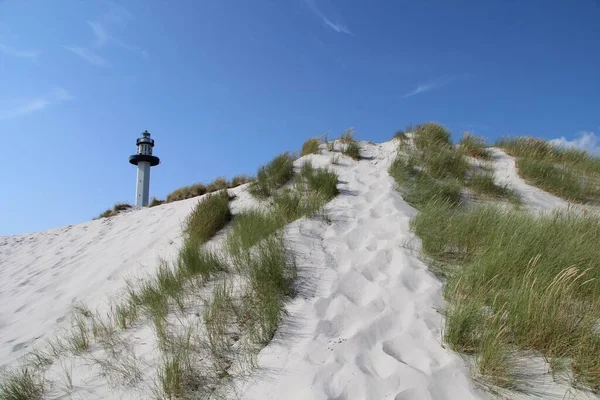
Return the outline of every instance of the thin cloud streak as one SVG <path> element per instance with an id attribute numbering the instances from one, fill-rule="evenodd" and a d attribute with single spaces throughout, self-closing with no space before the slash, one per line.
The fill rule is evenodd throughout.
<path id="1" fill-rule="evenodd" d="M 95 38 L 94 46 L 98 47 L 102 47 L 108 40 L 109 36 L 107 32 L 104 28 L 102 24 L 98 22 L 94 22 L 88 21 L 87 23 L 91 28 L 94 34 Z"/>
<path id="2" fill-rule="evenodd" d="M 38 55 L 39 57 L 39 52 L 34 50 L 24 51 L 25 50 L 20 50 L 7 46 L 3 44 L 0 44 L 0 53 L 13 57 L 22 58 L 37 59 Z"/>
<path id="3" fill-rule="evenodd" d="M 67 50 L 73 53 L 86 61 L 92 65 L 102 68 L 110 68 L 112 65 L 108 60 L 98 53 L 107 51 L 107 48 L 116 46 L 140 55 L 145 58 L 149 57 L 146 50 L 128 44 L 116 37 L 110 34 L 110 29 L 116 25 L 121 25 L 133 18 L 127 9 L 114 3 L 109 3 L 109 10 L 98 18 L 92 21 L 86 21 L 92 31 L 94 38 L 91 46 L 62 46 Z"/>
<path id="4" fill-rule="evenodd" d="M 467 79 L 469 75 L 467 74 L 462 74 L 458 75 L 455 75 L 438 79 L 424 83 L 418 84 L 415 89 L 405 94 L 402 98 L 406 98 L 410 97 L 437 89 L 452 83 L 458 80 Z"/>
<path id="5" fill-rule="evenodd" d="M 64 46 L 65 49 L 75 54 L 83 59 L 89 63 L 95 66 L 103 68 L 110 68 L 111 66 L 110 62 L 101 56 L 94 53 L 88 49 L 82 47 L 72 46 Z"/>
<path id="6" fill-rule="evenodd" d="M 314 0 L 305 0 L 305 2 L 313 13 L 322 20 L 325 25 L 329 27 L 336 32 L 341 33 L 347 34 L 352 36 L 354 35 L 345 25 L 342 21 L 338 21 L 334 22 L 327 18 L 323 13 L 317 6 Z"/>
<path id="7" fill-rule="evenodd" d="M 26 101 L 11 108 L 5 109 L 0 109 L 0 120 L 10 119 L 27 115 L 43 110 L 55 103 L 71 100 L 74 98 L 69 92 L 63 88 L 59 87 L 55 87 L 50 94 L 33 98 Z"/>

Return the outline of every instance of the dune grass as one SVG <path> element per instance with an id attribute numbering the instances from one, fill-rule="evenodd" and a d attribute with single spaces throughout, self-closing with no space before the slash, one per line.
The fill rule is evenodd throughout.
<path id="1" fill-rule="evenodd" d="M 112 209 L 108 209 L 99 215 L 96 219 L 106 218 L 115 216 L 119 214 L 122 210 L 123 211 L 127 210 L 133 207 L 130 204 L 126 203 L 116 203 L 113 207 Z"/>
<path id="2" fill-rule="evenodd" d="M 422 208 L 410 225 L 421 238 L 424 252 L 437 261 L 450 265 L 460 265 L 451 275 L 445 287 L 445 296 L 450 301 L 444 338 L 455 350 L 475 354 L 478 372 L 495 384 L 510 388 L 515 382 L 514 369 L 515 357 L 510 356 L 516 350 L 535 350 L 549 360 L 569 359 L 576 382 L 595 390 L 600 389 L 600 350 L 596 327 L 600 314 L 600 270 L 597 265 L 600 249 L 596 244 L 600 238 L 600 222 L 599 218 L 568 212 L 559 212 L 538 216 L 490 205 L 470 208 L 456 208 L 442 202 L 431 202 Z M 560 365 L 558 362 L 550 362 L 550 366 Z"/>
<path id="3" fill-rule="evenodd" d="M 35 400 L 42 399 L 44 392 L 44 380 L 38 370 L 25 367 L 20 368 L 12 371 L 1 370 L 0 375 L 0 400 Z"/>
<path id="4" fill-rule="evenodd" d="M 164 202 L 169 203 L 200 196 L 209 193 L 217 192 L 229 188 L 233 188 L 252 181 L 253 177 L 246 175 L 238 175 L 233 177 L 230 181 L 223 177 L 219 177 L 217 178 L 209 184 L 197 183 L 181 187 L 168 194 Z M 150 205 L 151 207 L 155 205 Z"/>
<path id="5" fill-rule="evenodd" d="M 254 180 L 254 178 L 248 175 L 243 174 L 245 175 L 237 175 L 232 178 L 229 186 L 230 188 L 234 188 L 243 184 L 244 184 L 248 183 Z"/>
<path id="6" fill-rule="evenodd" d="M 223 177 L 219 177 L 214 180 L 214 181 L 207 185 L 207 192 L 210 193 L 219 191 L 227 189 L 230 187 L 230 183 Z"/>
<path id="7" fill-rule="evenodd" d="M 402 141 L 409 139 L 405 132 L 400 129 L 396 131 L 394 135 L 394 138 L 399 140 Z"/>
<path id="8" fill-rule="evenodd" d="M 414 136 L 414 144 L 418 150 L 425 151 L 430 148 L 443 148 L 452 145 L 451 138 L 451 133 L 443 126 L 434 122 L 427 122 L 429 123 L 420 124 L 413 130 Z"/>
<path id="9" fill-rule="evenodd" d="M 434 178 L 422 169 L 418 167 L 418 161 L 413 157 L 398 156 L 395 161 L 391 164 L 389 171 L 390 175 L 394 178 L 398 185 L 398 189 L 402 193 L 405 200 L 414 207 L 419 208 L 423 206 L 433 199 L 443 200 L 457 206 L 461 200 L 461 185 L 460 181 L 448 179 L 444 180 L 439 180 Z"/>
<path id="10" fill-rule="evenodd" d="M 475 172 L 470 176 L 466 184 L 476 195 L 492 199 L 507 199 L 515 204 L 520 204 L 520 198 L 517 193 L 506 186 L 502 186 L 495 183 L 494 174 L 491 170 L 483 169 Z"/>
<path id="11" fill-rule="evenodd" d="M 306 183 L 308 186 L 308 190 L 311 191 L 317 195 L 322 196 L 328 201 L 339 194 L 339 191 L 337 187 L 338 179 L 339 181 L 337 174 L 331 171 L 321 168 L 314 168 L 311 162 L 305 162 L 302 167 L 299 173 L 299 180 Z"/>
<path id="12" fill-rule="evenodd" d="M 572 202 L 600 204 L 600 158 L 595 157 L 584 151 L 557 146 L 543 140 L 529 137 L 503 137 L 495 144 L 516 158 L 519 174 L 528 182 L 562 198 Z"/>
<path id="13" fill-rule="evenodd" d="M 462 137 L 459 143 L 459 147 L 463 153 L 469 156 L 480 159 L 485 160 L 491 159 L 491 154 L 488 148 L 485 138 L 477 136 L 467 132 L 465 132 Z"/>
<path id="14" fill-rule="evenodd" d="M 351 143 L 355 141 L 354 136 L 355 136 L 355 132 L 354 128 L 348 128 L 342 133 L 340 137 L 340 141 L 344 143 Z"/>
<path id="15" fill-rule="evenodd" d="M 274 158 L 274 159 L 268 164 L 259 168 L 257 175 L 257 179 L 250 186 L 249 191 L 252 195 L 258 198 L 266 198 L 270 196 L 272 192 L 279 188 L 291 180 L 293 176 L 293 165 L 294 157 L 288 153 L 284 153 Z"/>
<path id="16" fill-rule="evenodd" d="M 155 197 L 152 197 L 149 203 L 148 207 L 153 207 L 161 205 L 165 203 L 166 201 L 167 200 L 162 200 Z"/>
<path id="17" fill-rule="evenodd" d="M 405 199 L 420 210 L 411 223 L 411 228 L 421 239 L 423 253 L 429 257 L 432 270 L 445 279 L 444 294 L 449 303 L 446 313 L 444 339 L 456 351 L 472 355 L 478 376 L 491 384 L 506 388 L 520 388 L 523 355 L 533 352 L 544 357 L 554 374 L 567 368 L 572 374 L 574 383 L 600 393 L 600 340 L 596 330 L 600 315 L 600 272 L 595 261 L 600 255 L 597 244 L 600 234 L 600 219 L 574 212 L 559 212 L 539 216 L 497 205 L 466 204 L 460 201 L 462 187 L 466 186 L 477 194 L 492 199 L 505 199 L 518 203 L 511 191 L 494 183 L 494 174 L 484 168 L 468 172 L 462 160 L 450 153 L 453 149 L 447 132 L 439 126 L 427 124 L 416 127 L 413 143 L 400 143 L 398 158 L 390 166 L 390 173 L 396 180 Z M 528 157 L 566 160 L 581 157 L 580 153 L 568 150 L 567 154 L 543 143 L 526 141 Z M 461 155 L 467 151 L 459 146 L 455 151 Z"/>
<path id="18" fill-rule="evenodd" d="M 319 151 L 319 146 L 321 142 L 321 138 L 310 138 L 303 144 L 300 155 L 303 156 L 311 154 L 317 154 Z"/>
<path id="19" fill-rule="evenodd" d="M 357 141 L 353 141 L 346 143 L 342 148 L 342 154 L 343 154 L 357 161 L 361 160 L 361 151 L 360 146 Z"/>
<path id="20" fill-rule="evenodd" d="M 195 245 L 198 245 L 206 242 L 228 223 L 231 219 L 231 213 L 229 209 L 229 197 L 227 191 L 224 190 L 217 193 L 210 194 L 200 201 L 198 203 L 187 217 L 184 226 L 185 241 Z"/>
<path id="21" fill-rule="evenodd" d="M 248 277 L 250 284 L 250 291 L 241 307 L 240 314 L 244 316 L 242 327 L 248 334 L 252 341 L 261 345 L 266 345 L 272 338 L 277 328 L 281 315 L 285 298 L 293 294 L 293 285 L 296 275 L 296 267 L 292 257 L 286 250 L 283 239 L 280 235 L 271 235 L 258 243 L 253 250 L 245 252 L 244 256 L 238 259 L 238 268 Z"/>
<path id="22" fill-rule="evenodd" d="M 40 368 L 17 370 L 5 373 L 0 381 L 0 399 L 38 399 L 44 389 L 43 371 L 59 359 L 71 353 L 81 356 L 94 344 L 105 351 L 99 357 L 94 351 L 84 356 L 91 364 L 99 369 L 112 387 L 135 385 L 142 378 L 136 355 L 123 353 L 129 351 L 119 330 L 133 328 L 136 324 L 150 322 L 154 328 L 161 359 L 158 365 L 154 393 L 161 398 L 184 398 L 190 395 L 210 394 L 229 375 L 234 356 L 231 345 L 243 334 L 255 345 L 254 354 L 271 340 L 281 319 L 285 299 L 293 295 L 296 270 L 293 254 L 286 248 L 282 233 L 285 224 L 303 216 L 312 215 L 337 194 L 337 175 L 329 171 L 318 169 L 307 163 L 299 172 L 288 188 L 281 189 L 283 170 L 292 167 L 292 156 L 269 165 L 270 205 L 267 210 L 247 212 L 237 216 L 223 248 L 225 254 L 202 246 L 230 221 L 229 196 L 225 190 L 209 194 L 199 201 L 183 223 L 183 243 L 175 263 L 162 261 L 152 278 L 128 283 L 127 295 L 112 305 L 105 319 L 82 306 L 76 306 L 72 327 L 50 344 L 51 350 L 48 354 L 40 352 L 27 359 Z M 174 325 L 170 314 L 178 308 L 182 315 L 188 315 L 192 292 L 221 271 L 236 272 L 246 280 L 242 295 L 233 295 L 227 278 L 217 283 L 204 308 L 204 319 L 209 343 L 202 343 L 193 335 L 176 336 L 180 327 Z M 198 356 L 207 349 L 213 354 L 212 371 L 206 368 L 206 359 Z M 65 378 L 70 391 L 74 388 L 71 373 L 65 369 Z M 224 187 L 225 181 L 216 181 L 216 187 Z M 240 332 L 231 334 L 230 327 Z"/>
<path id="23" fill-rule="evenodd" d="M 174 191 L 167 195 L 166 200 L 167 203 L 183 200 L 203 195 L 207 193 L 207 185 L 200 183 L 184 186 L 174 190 Z"/>
<path id="24" fill-rule="evenodd" d="M 441 125 L 432 122 L 418 125 L 414 129 L 412 143 L 403 140 L 399 146 L 399 155 L 389 168 L 389 173 L 396 181 L 405 200 L 418 209 L 433 200 L 443 202 L 456 206 L 462 203 L 462 188 L 467 186 L 482 198 L 490 198 L 508 200 L 518 204 L 518 196 L 507 188 L 496 184 L 493 177 L 493 173 L 486 171 L 475 171 L 459 147 L 453 146 L 450 140 L 451 135 L 449 131 Z"/>

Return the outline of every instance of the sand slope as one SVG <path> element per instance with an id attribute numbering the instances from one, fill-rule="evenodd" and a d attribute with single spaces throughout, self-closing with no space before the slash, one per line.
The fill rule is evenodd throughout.
<path id="1" fill-rule="evenodd" d="M 463 361 L 441 345 L 442 315 L 437 311 L 445 306 L 440 293 L 441 284 L 418 258 L 414 248 L 419 243 L 409 231 L 409 221 L 416 211 L 401 199 L 387 170 L 396 153 L 396 144 L 391 142 L 377 145 L 363 143 L 363 155 L 368 159 L 356 162 L 344 157 L 341 162 L 346 165 L 332 167 L 340 174 L 342 194 L 327 206 L 331 221 L 304 221 L 290 226 L 287 232 L 294 249 L 299 253 L 300 268 L 304 273 L 308 287 L 287 308 L 289 316 L 272 344 L 262 351 L 259 361 L 261 369 L 242 391 L 244 399 L 428 399 L 463 399 L 488 398 L 475 389 Z M 331 156 L 310 156 L 314 164 L 329 165 Z"/>
<path id="2" fill-rule="evenodd" d="M 327 205 L 324 215 L 309 219 L 304 218 L 286 226 L 286 238 L 297 259 L 300 276 L 297 296 L 287 304 L 283 322 L 274 339 L 258 356 L 259 368 L 249 378 L 234 385 L 238 397 L 245 399 L 355 399 L 433 400 L 485 399 L 490 397 L 473 383 L 464 360 L 441 344 L 444 301 L 441 295 L 442 283 L 431 274 L 419 257 L 420 240 L 410 232 L 409 223 L 416 211 L 403 201 L 387 171 L 396 154 L 396 142 L 377 144 L 361 142 L 364 159 L 358 162 L 341 156 L 337 165 L 332 164 L 333 153 L 324 150 L 322 155 L 311 155 L 295 161 L 297 168 L 308 159 L 315 165 L 334 169 L 340 176 L 340 195 Z M 74 305 L 80 302 L 92 309 L 105 307 L 109 298 L 125 286 L 127 278 L 148 276 L 157 268 L 159 257 L 173 261 L 181 241 L 181 224 L 198 199 L 191 199 L 148 209 L 134 210 L 115 217 L 28 235 L 0 237 L 0 365 L 13 363 L 16 358 L 51 336 L 64 324 Z M 495 149 L 496 178 L 518 191 L 529 208 L 537 210 L 566 207 L 566 202 L 529 185 L 519 178 L 513 158 Z M 136 389 L 123 393 L 111 391 L 101 380 L 88 378 L 86 369 L 77 367 L 82 375 L 77 380 L 76 398 L 147 399 L 149 393 Z M 243 186 L 232 190 L 238 197 L 232 204 L 233 213 L 258 206 Z M 566 387 L 547 388 L 550 377 L 542 371 L 543 381 L 537 395 L 546 398 L 563 398 Z M 153 355 L 151 331 L 132 332 L 147 354 Z M 153 365 L 145 365 L 145 371 L 153 371 Z M 73 364 L 82 367 L 85 361 L 79 360 Z"/>
<path id="3" fill-rule="evenodd" d="M 53 332 L 64 321 L 75 304 L 82 302 L 92 309 L 102 305 L 109 295 L 125 286 L 125 277 L 145 276 L 156 269 L 158 257 L 170 258 L 175 255 L 180 242 L 181 224 L 197 200 L 191 199 L 154 208 L 131 211 L 115 217 L 26 235 L 0 237 L 0 365 L 10 362 L 23 353 L 35 342 L 39 342 Z"/>

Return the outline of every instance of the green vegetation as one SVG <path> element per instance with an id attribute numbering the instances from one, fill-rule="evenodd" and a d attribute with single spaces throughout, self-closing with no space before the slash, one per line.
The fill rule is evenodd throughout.
<path id="1" fill-rule="evenodd" d="M 405 200 L 418 209 L 433 200 L 445 202 L 454 206 L 460 205 L 462 198 L 462 187 L 467 186 L 476 193 L 485 197 L 504 198 L 515 202 L 519 200 L 514 193 L 505 187 L 500 187 L 494 183 L 493 174 L 485 171 L 475 171 L 468 177 L 472 167 L 461 151 L 456 148 L 450 141 L 451 133 L 441 125 L 432 122 L 418 125 L 414 131 L 414 146 L 406 141 L 401 142 L 399 148 L 399 155 L 390 167 L 389 173 L 396 181 Z"/>
<path id="2" fill-rule="evenodd" d="M 294 157 L 288 153 L 283 153 L 275 158 L 267 165 L 260 167 L 257 175 L 257 179 L 252 183 L 248 191 L 257 198 L 266 198 L 270 196 L 272 192 L 279 188 L 291 180 L 293 175 L 293 165 Z"/>
<path id="3" fill-rule="evenodd" d="M 357 161 L 361 159 L 361 151 L 359 143 L 354 139 L 355 132 L 353 128 L 349 128 L 343 132 L 339 140 L 341 143 L 341 150 L 342 154 L 348 156 Z M 328 143 L 328 150 L 332 152 L 335 151 L 335 142 L 330 142 L 332 143 Z"/>
<path id="4" fill-rule="evenodd" d="M 202 199 L 187 217 L 184 232 L 186 245 L 189 243 L 197 246 L 209 240 L 214 234 L 225 226 L 231 220 L 231 213 L 229 209 L 229 197 L 225 190 L 220 192 L 211 194 Z"/>
<path id="5" fill-rule="evenodd" d="M 495 183 L 493 172 L 485 169 L 483 169 L 473 173 L 468 180 L 467 185 L 473 192 L 480 196 L 493 199 L 507 199 L 516 204 L 520 204 L 520 199 L 515 192 L 511 190 L 506 186 L 500 186 Z"/>
<path id="6" fill-rule="evenodd" d="M 183 200 L 203 195 L 209 193 L 215 192 L 230 188 L 233 188 L 252 181 L 254 179 L 247 175 L 238 175 L 233 177 L 229 183 L 224 177 L 219 177 L 209 184 L 198 183 L 182 187 L 175 190 L 168 195 L 167 194 L 166 203 Z M 153 207 L 152 203 L 149 207 Z"/>
<path id="7" fill-rule="evenodd" d="M 408 139 L 407 135 L 400 129 L 396 131 L 394 135 L 394 138 L 399 140 L 402 141 L 406 140 Z"/>
<path id="8" fill-rule="evenodd" d="M 299 181 L 307 184 L 308 190 L 318 195 L 323 197 L 328 201 L 334 197 L 340 192 L 337 188 L 338 178 L 336 173 L 323 169 L 315 169 L 310 162 L 305 162 L 302 167 L 299 174 Z"/>
<path id="9" fill-rule="evenodd" d="M 349 128 L 345 130 L 340 137 L 340 140 L 344 143 L 351 143 L 355 141 L 354 136 L 355 136 L 355 132 L 353 128 Z"/>
<path id="10" fill-rule="evenodd" d="M 162 200 L 155 197 L 152 197 L 152 198 L 149 203 L 149 207 L 153 207 L 158 206 L 165 203 L 165 200 Z"/>
<path id="11" fill-rule="evenodd" d="M 496 145 L 502 148 L 509 154 L 515 157 L 520 175 L 530 183 L 567 200 L 580 203 L 589 203 L 596 204 L 600 203 L 600 158 L 591 156 L 588 152 L 556 146 L 544 140 L 528 137 L 506 137 L 499 140 Z"/>
<path id="12" fill-rule="evenodd" d="M 0 371 L 0 400 L 36 400 L 41 399 L 44 392 L 43 379 L 38 372 L 26 367 L 22 367 L 14 371 L 10 372 L 4 371 Z"/>
<path id="13" fill-rule="evenodd" d="M 237 258 L 238 269 L 249 278 L 250 286 L 247 301 L 242 304 L 240 314 L 245 316 L 243 327 L 248 333 L 252 341 L 261 345 L 267 345 L 274 335 L 280 319 L 285 298 L 293 294 L 293 283 L 296 277 L 296 268 L 293 260 L 285 249 L 283 238 L 279 235 L 272 235 L 257 243 L 253 251 L 246 251 L 242 256 Z"/>
<path id="14" fill-rule="evenodd" d="M 129 204 L 125 203 L 116 203 L 113 207 L 112 209 L 108 209 L 99 215 L 96 219 L 112 217 L 117 215 L 121 212 L 129 209 L 133 207 Z"/>
<path id="15" fill-rule="evenodd" d="M 352 141 L 346 144 L 343 146 L 342 151 L 343 154 L 348 156 L 357 161 L 361 159 L 361 153 L 360 146 L 357 141 Z"/>
<path id="16" fill-rule="evenodd" d="M 310 154 L 317 154 L 319 151 L 319 146 L 321 142 L 320 138 L 313 138 L 309 139 L 303 144 L 301 152 L 301 156 L 304 156 Z"/>
<path id="17" fill-rule="evenodd" d="M 442 149 L 452 145 L 451 138 L 451 133 L 443 126 L 433 122 L 427 122 L 429 123 L 419 124 L 414 131 L 415 135 L 414 139 L 414 143 L 417 149 L 421 151 L 427 151 L 431 148 L 438 149 Z"/>
<path id="18" fill-rule="evenodd" d="M 207 192 L 210 193 L 223 190 L 228 189 L 230 186 L 229 182 L 224 178 L 222 177 L 218 177 L 212 182 L 208 185 L 207 186 Z"/>
<path id="19" fill-rule="evenodd" d="M 186 219 L 183 228 L 183 243 L 175 262 L 161 261 L 154 275 L 147 279 L 129 281 L 126 292 L 103 317 L 82 306 L 75 306 L 71 327 L 54 340 L 48 341 L 48 350 L 32 352 L 26 359 L 28 367 L 4 373 L 0 380 L 0 399 L 39 399 L 44 391 L 44 372 L 59 360 L 72 354 L 83 357 L 95 367 L 113 388 L 136 385 L 141 379 L 140 363 L 122 330 L 149 325 L 153 328 L 160 357 L 153 389 L 157 398 L 173 399 L 199 395 L 217 396 L 218 388 L 227 386 L 234 362 L 255 366 L 254 355 L 273 338 L 283 314 L 284 303 L 294 292 L 294 282 L 297 273 L 293 254 L 284 246 L 283 229 L 286 224 L 302 217 L 313 215 L 338 193 L 336 174 L 305 163 L 297 174 L 293 174 L 293 157 L 287 154 L 279 157 L 259 171 L 259 183 L 268 189 L 269 195 L 260 210 L 244 212 L 236 217 L 223 245 L 217 248 L 204 245 L 232 219 L 226 180 L 218 179 L 202 191 L 218 190 L 201 198 Z M 183 329 L 184 321 L 203 316 L 207 342 L 196 335 L 197 321 L 190 321 L 191 328 Z M 69 391 L 73 390 L 72 370 L 61 364 L 63 382 Z M 196 311 L 198 300 L 205 303 L 203 315 Z M 237 182 L 247 181 L 248 177 L 240 177 Z M 48 382 L 53 388 L 56 382 Z"/>
<path id="20" fill-rule="evenodd" d="M 230 184 L 230 188 L 233 188 L 250 182 L 254 179 L 250 176 L 246 175 L 238 175 L 233 177 Z"/>
<path id="21" fill-rule="evenodd" d="M 167 195 L 166 202 L 169 203 L 173 202 L 187 199 L 203 195 L 207 193 L 207 186 L 201 183 L 196 183 L 196 184 L 185 186 L 177 189 Z"/>
<path id="22" fill-rule="evenodd" d="M 465 209 L 452 207 L 443 202 L 431 202 L 423 207 L 412 223 L 413 230 L 422 238 L 423 251 L 437 261 L 449 265 L 459 265 L 450 276 L 445 288 L 445 294 L 450 303 L 447 313 L 447 323 L 445 338 L 455 350 L 475 354 L 479 373 L 498 385 L 508 387 L 514 384 L 514 359 L 509 356 L 511 349 L 535 350 L 551 361 L 550 366 L 560 365 L 559 361 L 565 358 L 571 360 L 571 368 L 577 382 L 596 390 L 600 389 L 600 340 L 595 332 L 600 315 L 600 270 L 596 267 L 600 251 L 595 244 L 600 238 L 600 219 L 569 212 L 559 212 L 538 216 L 488 205 Z"/>
<path id="23" fill-rule="evenodd" d="M 545 357 L 552 374 L 567 370 L 573 377 L 572 384 L 600 392 L 600 341 L 597 329 L 600 313 L 600 269 L 596 268 L 600 253 L 595 244 L 600 237 L 600 218 L 575 211 L 565 211 L 533 216 L 520 209 L 490 204 L 492 199 L 505 199 L 518 204 L 518 197 L 511 191 L 494 183 L 493 173 L 486 167 L 472 168 L 457 155 L 463 153 L 485 159 L 485 141 L 466 136 L 456 150 L 449 142 L 450 134 L 439 126 L 427 124 L 416 127 L 414 143 L 400 143 L 399 156 L 391 166 L 390 173 L 396 180 L 405 199 L 420 210 L 410 226 L 421 239 L 423 253 L 429 257 L 430 267 L 437 275 L 447 279 L 444 290 L 448 303 L 444 339 L 456 351 L 472 355 L 478 375 L 492 385 L 520 390 L 523 355 L 530 351 Z M 596 161 L 582 152 L 556 148 L 544 142 L 523 138 L 501 142 L 507 150 L 519 158 L 520 167 L 530 159 L 536 165 L 543 165 L 544 160 L 555 163 L 559 160 L 566 173 L 581 177 L 593 170 Z M 468 204 L 459 199 L 466 187 L 485 200 L 484 204 Z"/>
<path id="24" fill-rule="evenodd" d="M 463 153 L 469 156 L 480 159 L 487 160 L 491 159 L 492 155 L 489 150 L 485 138 L 481 137 L 475 136 L 465 131 L 459 143 L 459 146 Z"/>

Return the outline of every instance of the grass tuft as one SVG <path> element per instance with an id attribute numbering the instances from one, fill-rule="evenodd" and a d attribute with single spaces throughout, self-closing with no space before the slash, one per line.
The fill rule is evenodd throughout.
<path id="1" fill-rule="evenodd" d="M 317 154 L 319 151 L 319 146 L 321 142 L 320 138 L 313 138 L 309 139 L 303 144 L 301 152 L 301 156 L 304 156 L 310 154 Z"/>
<path id="2" fill-rule="evenodd" d="M 158 206 L 165 203 L 167 201 L 159 199 L 153 196 L 149 204 L 149 207 L 153 207 Z"/>
<path id="3" fill-rule="evenodd" d="M 285 297 L 293 295 L 293 285 L 296 275 L 296 267 L 292 258 L 287 253 L 283 239 L 280 235 L 271 235 L 258 243 L 252 251 L 248 251 L 238 259 L 239 270 L 248 277 L 250 282 L 250 294 L 244 303 L 241 312 L 244 328 L 255 343 L 266 344 L 271 340 L 277 328 L 280 318 Z"/>
<path id="4" fill-rule="evenodd" d="M 324 197 L 327 201 L 338 195 L 339 191 L 337 187 L 338 179 L 337 173 L 320 168 L 315 169 L 310 162 L 305 162 L 302 167 L 299 174 L 299 179 L 304 181 L 308 185 L 308 189 L 313 192 Z"/>
<path id="5" fill-rule="evenodd" d="M 485 160 L 489 160 L 492 156 L 488 148 L 485 138 L 476 136 L 470 133 L 465 132 L 462 137 L 459 143 L 460 149 L 467 155 L 476 158 Z"/>
<path id="6" fill-rule="evenodd" d="M 187 199 L 203 195 L 207 193 L 207 186 L 201 183 L 196 183 L 196 184 L 185 186 L 177 189 L 167 195 L 166 202 L 168 203 Z"/>
<path id="7" fill-rule="evenodd" d="M 100 214 L 96 219 L 112 217 L 117 215 L 121 212 L 129 209 L 133 207 L 129 204 L 127 203 L 116 203 L 113 207 L 112 209 L 109 209 Z"/>
<path id="8" fill-rule="evenodd" d="M 184 232 L 186 244 L 199 246 L 201 244 L 206 242 L 228 223 L 231 218 L 231 213 L 229 207 L 229 198 L 226 190 L 217 193 L 213 193 L 208 195 L 198 202 L 192 211 L 188 216 L 185 222 Z"/>
<path id="9" fill-rule="evenodd" d="M 44 379 L 36 373 L 32 368 L 22 367 L 11 372 L 4 370 L 0 371 L 0 400 L 36 400 L 41 399 L 44 392 Z"/>
<path id="10" fill-rule="evenodd" d="M 210 193 L 223 190 L 228 189 L 230 186 L 229 182 L 223 177 L 219 177 L 214 180 L 214 181 L 207 185 L 207 192 Z"/>
<path id="11" fill-rule="evenodd" d="M 404 141 L 408 139 L 406 133 L 401 130 L 397 130 L 394 135 L 394 138 L 400 140 L 400 141 Z"/>
<path id="12" fill-rule="evenodd" d="M 342 134 L 340 138 L 340 139 L 342 143 L 347 143 L 347 144 L 351 143 L 355 141 L 354 136 L 355 136 L 355 132 L 353 128 L 347 128 Z"/>
<path id="13" fill-rule="evenodd" d="M 424 151 L 431 147 L 446 147 L 451 145 L 451 134 L 446 128 L 439 124 L 432 122 L 428 122 L 417 126 L 414 132 L 415 136 L 415 144 L 418 150 Z"/>
<path id="14" fill-rule="evenodd" d="M 361 159 L 361 153 L 360 146 L 357 141 L 352 141 L 345 144 L 342 149 L 342 153 L 347 156 L 348 156 L 357 161 Z"/>
<path id="15" fill-rule="evenodd" d="M 233 188 L 250 182 L 254 180 L 252 177 L 248 175 L 237 175 L 233 177 L 229 186 L 231 188 Z"/>
<path id="16" fill-rule="evenodd" d="M 270 196 L 274 190 L 279 188 L 291 180 L 293 175 L 293 164 L 294 158 L 287 152 L 276 157 L 267 165 L 261 167 L 258 172 L 256 181 L 251 184 L 249 191 L 253 196 L 260 198 L 266 198 Z"/>

